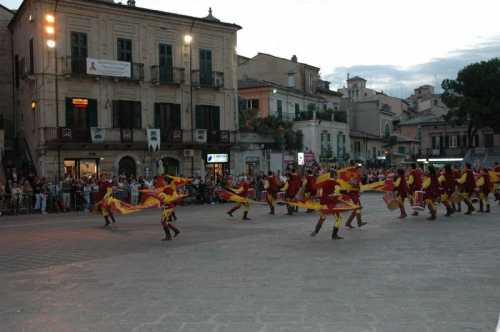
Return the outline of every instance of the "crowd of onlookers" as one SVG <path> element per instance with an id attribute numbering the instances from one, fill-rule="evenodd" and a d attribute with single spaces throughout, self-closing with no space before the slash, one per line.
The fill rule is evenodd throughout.
<path id="1" fill-rule="evenodd" d="M 9 173 L 8 180 L 4 183 L 0 180 L 0 214 L 52 213 L 74 211 L 90 211 L 96 202 L 100 200 L 103 194 L 99 184 L 104 178 L 88 177 L 75 178 L 68 173 L 61 182 L 54 181 L 28 173 L 22 176 L 18 175 L 14 171 Z M 260 172 L 251 176 L 245 175 L 233 176 L 218 176 L 208 175 L 204 177 L 196 176 L 190 184 L 181 189 L 189 194 L 183 203 L 213 204 L 221 202 L 215 191 L 216 187 L 225 187 L 229 181 L 236 183 L 243 177 L 250 182 L 255 190 L 256 197 L 258 201 L 264 188 L 265 173 Z M 142 176 L 136 177 L 128 177 L 123 175 L 110 178 L 106 177 L 106 181 L 111 181 L 114 189 L 114 196 L 122 201 L 133 204 L 138 204 L 141 200 L 141 190 L 152 188 L 154 184 L 154 179 Z M 370 169 L 363 171 L 363 183 L 370 183 L 383 180 L 389 177 L 394 171 L 390 169 Z M 281 183 L 286 183 L 286 172 L 276 172 Z M 312 167 L 315 174 L 319 174 L 319 164 Z M 330 171 L 335 173 L 336 168 L 332 167 Z"/>

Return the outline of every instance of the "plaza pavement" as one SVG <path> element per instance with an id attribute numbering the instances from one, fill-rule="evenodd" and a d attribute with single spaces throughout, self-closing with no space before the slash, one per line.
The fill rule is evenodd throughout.
<path id="1" fill-rule="evenodd" d="M 118 223 L 110 230 L 101 229 L 102 221 L 98 216 L 81 214 L 8 217 L 0 217 L 0 331 L 206 331 L 265 332 L 278 331 L 389 332 L 494 331 L 500 310 L 500 206 L 494 205 L 491 215 L 444 217 L 441 210 L 438 222 L 425 221 L 426 216 L 411 217 L 402 222 L 397 219 L 398 212 L 390 212 L 384 207 L 380 194 L 363 195 L 364 219 L 370 223 L 364 229 L 340 230 L 344 240 L 330 241 L 332 219 L 315 239 L 308 236 L 318 216 L 304 213 L 292 217 L 284 216 L 284 208 L 278 208 L 278 217 L 269 217 L 265 207 L 252 207 L 250 215 L 254 220 L 245 222 L 224 215 L 229 205 L 179 207 L 177 212 L 182 233 L 174 242 L 160 242 L 163 234 L 159 224 L 160 211 L 149 211 L 130 216 L 118 216 Z"/>

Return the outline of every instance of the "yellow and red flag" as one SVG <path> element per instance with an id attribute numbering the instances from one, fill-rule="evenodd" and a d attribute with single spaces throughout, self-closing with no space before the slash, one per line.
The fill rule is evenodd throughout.
<path id="1" fill-rule="evenodd" d="M 358 167 L 349 167 L 339 170 L 337 173 L 337 178 L 336 180 L 339 184 L 343 190 L 353 190 L 355 189 L 352 184 L 353 183 L 358 183 L 358 185 L 361 181 L 361 175 Z"/>
<path id="2" fill-rule="evenodd" d="M 371 183 L 369 184 L 361 185 L 361 192 L 374 191 L 379 192 L 383 192 L 387 191 L 386 182 L 387 181 L 379 181 L 377 182 Z"/>
<path id="3" fill-rule="evenodd" d="M 491 182 L 494 183 L 500 183 L 500 172 L 492 171 L 489 172 Z"/>
<path id="4" fill-rule="evenodd" d="M 176 186 L 180 186 L 188 184 L 192 182 L 192 179 L 181 177 L 174 176 L 168 175 L 167 175 L 170 179 L 172 179 L 174 183 Z"/>

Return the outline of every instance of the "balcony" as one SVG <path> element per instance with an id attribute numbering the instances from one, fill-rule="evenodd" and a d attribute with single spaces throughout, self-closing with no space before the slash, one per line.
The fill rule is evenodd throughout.
<path id="1" fill-rule="evenodd" d="M 61 69 L 62 74 L 68 76 L 76 77 L 80 77 L 87 76 L 87 57 L 75 57 L 67 56 L 69 57 L 62 58 Z"/>
<path id="2" fill-rule="evenodd" d="M 132 148 L 142 150 L 147 150 L 147 134 L 145 129 L 111 128 L 102 128 L 103 132 L 102 137 L 92 139 L 91 130 L 87 128 L 46 127 L 41 129 L 41 142 L 50 148 L 77 149 L 87 148 L 98 149 L 113 149 L 120 150 Z M 160 129 L 161 137 L 161 149 L 164 150 L 174 147 L 181 147 L 207 145 L 230 145 L 236 143 L 236 132 L 225 130 L 212 130 L 196 129 L 193 133 L 193 130 L 173 129 Z"/>
<path id="3" fill-rule="evenodd" d="M 305 111 L 299 112 L 295 114 L 295 121 L 306 121 L 313 120 L 315 119 L 314 112 L 315 111 L 310 110 L 309 111 Z"/>
<path id="4" fill-rule="evenodd" d="M 215 71 L 206 73 L 200 72 L 200 70 L 192 70 L 192 85 L 195 87 L 203 88 L 220 89 L 224 87 L 224 73 Z"/>
<path id="5" fill-rule="evenodd" d="M 176 85 L 178 86 L 184 83 L 185 79 L 185 68 L 180 68 L 174 67 L 172 68 L 160 66 L 156 65 L 157 66 L 151 66 L 151 80 L 154 85 Z"/>
<path id="6" fill-rule="evenodd" d="M 318 91 L 330 91 L 330 83 L 331 82 L 319 79 L 314 81 L 315 90 Z"/>
<path id="7" fill-rule="evenodd" d="M 120 79 L 138 82 L 144 80 L 144 64 L 140 63 L 131 63 L 131 77 L 129 78 L 122 78 Z"/>

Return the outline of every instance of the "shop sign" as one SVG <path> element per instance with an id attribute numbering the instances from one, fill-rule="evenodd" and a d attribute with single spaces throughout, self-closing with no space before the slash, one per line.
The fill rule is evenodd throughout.
<path id="1" fill-rule="evenodd" d="M 72 105 L 76 108 L 82 109 L 86 109 L 88 108 L 89 100 L 85 98 L 72 98 Z"/>
<path id="2" fill-rule="evenodd" d="M 229 158 L 228 159 L 228 154 L 207 154 L 207 163 L 227 163 Z"/>

